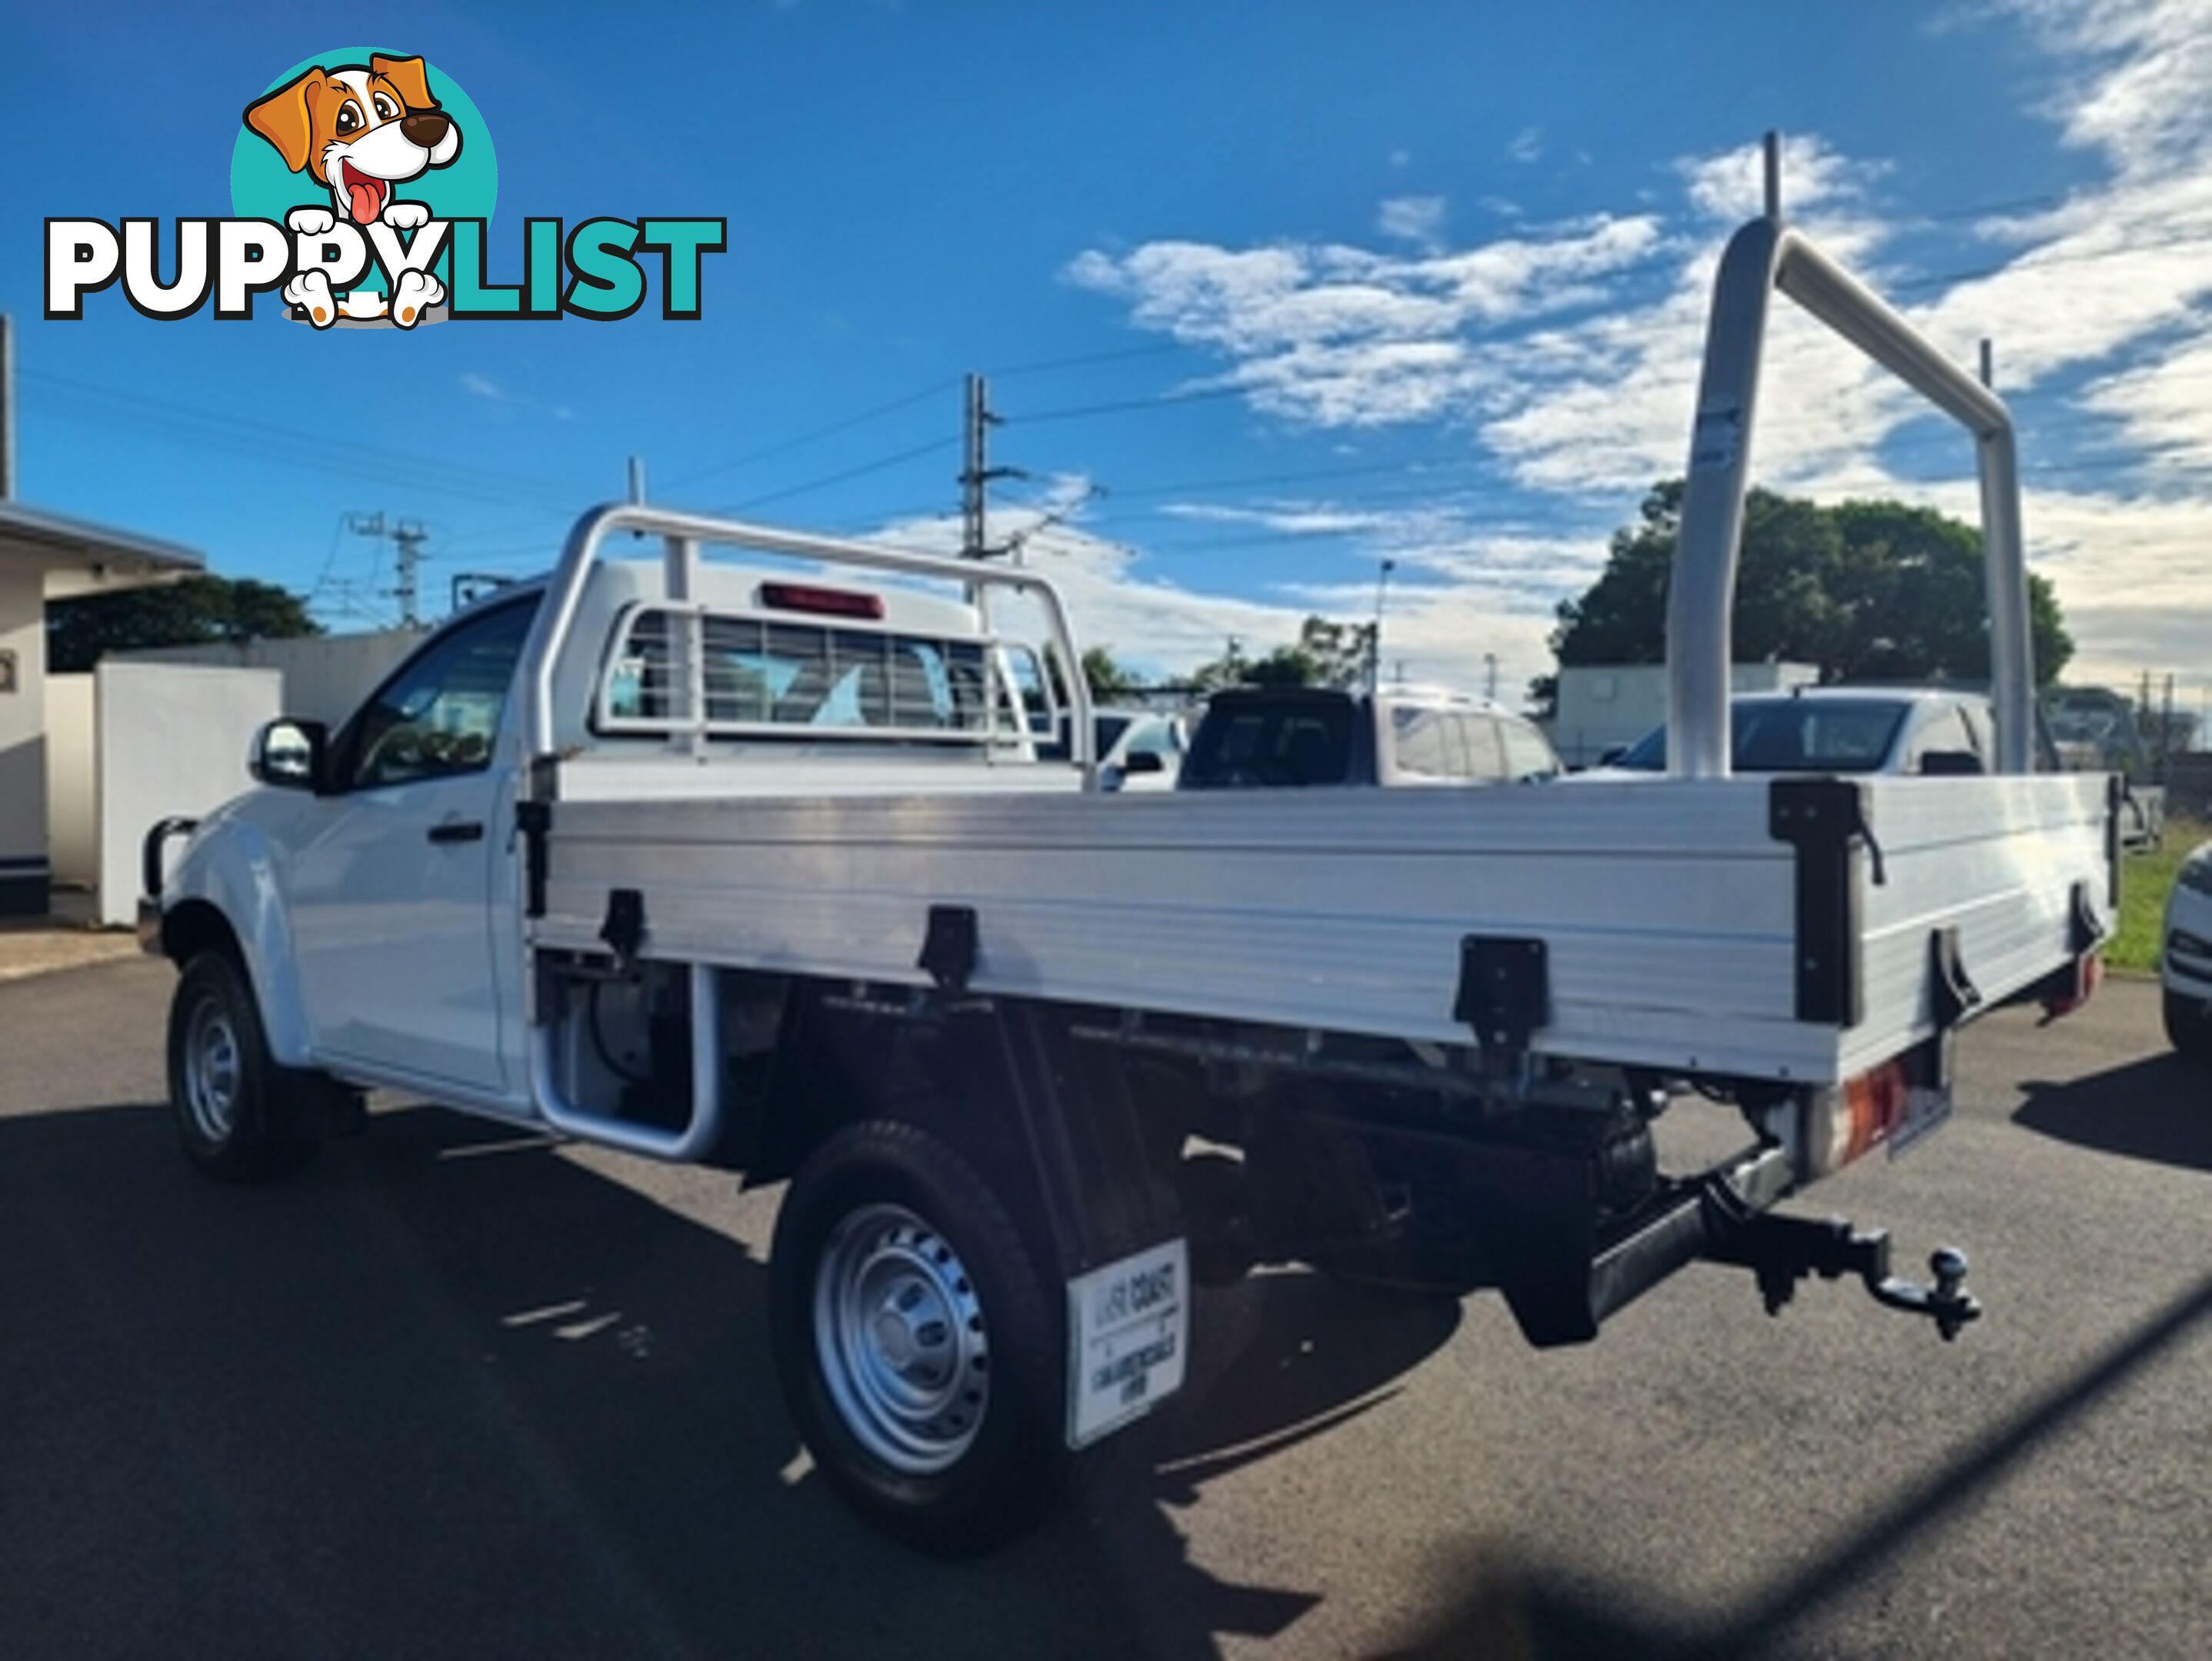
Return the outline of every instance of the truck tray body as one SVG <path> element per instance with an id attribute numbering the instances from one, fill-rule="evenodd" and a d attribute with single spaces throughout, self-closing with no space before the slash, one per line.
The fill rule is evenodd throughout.
<path id="1" fill-rule="evenodd" d="M 1757 778 L 1639 780 L 1468 790 L 1334 790 L 1131 795 L 997 791 L 903 795 L 639 795 L 634 763 L 617 797 L 596 790 L 586 757 L 564 767 L 541 852 L 545 904 L 528 926 L 532 946 L 598 953 L 614 894 L 632 890 L 642 906 L 641 957 L 898 985 L 930 984 L 919 963 L 932 907 L 967 907 L 976 918 L 972 992 L 1441 1044 L 1468 1044 L 1471 1028 L 1454 1015 L 1468 937 L 1539 939 L 1547 948 L 1549 1016 L 1530 1036 L 1537 1053 L 1674 1071 L 1834 1084 L 1912 1046 L 1943 1024 L 1934 937 L 1955 929 L 1955 955 L 1983 1008 L 2042 979 L 2081 955 L 2075 890 L 2110 913 L 2106 783 L 2084 775 L 1868 779 L 1837 785 L 1864 823 L 1834 849 L 1842 879 L 1803 906 L 1810 851 L 1775 834 L 1776 794 L 1807 782 Z M 716 769 L 666 762 L 690 793 Z"/>

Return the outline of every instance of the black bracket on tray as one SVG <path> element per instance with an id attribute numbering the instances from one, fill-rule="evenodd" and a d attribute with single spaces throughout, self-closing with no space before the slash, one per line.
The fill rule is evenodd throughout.
<path id="1" fill-rule="evenodd" d="M 634 960 L 646 932 L 645 911 L 641 891 L 631 888 L 617 888 L 609 894 L 606 911 L 599 936 L 625 967 Z"/>
<path id="2" fill-rule="evenodd" d="M 1934 1018 L 1939 1030 L 1947 1031 L 1958 1026 L 1983 1003 L 1983 996 L 1964 966 L 1956 925 L 1948 924 L 1930 931 L 1929 954 L 1932 973 L 1931 995 Z"/>
<path id="3" fill-rule="evenodd" d="M 916 965 L 928 973 L 940 991 L 965 992 L 974 971 L 978 950 L 977 914 L 973 907 L 940 905 L 928 908 L 924 942 Z"/>
<path id="4" fill-rule="evenodd" d="M 1460 974 L 1453 1010 L 1454 1019 L 1471 1027 L 1484 1052 L 1509 1056 L 1524 1052 L 1534 1031 L 1548 1024 L 1552 1017 L 1547 943 L 1539 937 L 1470 935 L 1462 937 Z"/>

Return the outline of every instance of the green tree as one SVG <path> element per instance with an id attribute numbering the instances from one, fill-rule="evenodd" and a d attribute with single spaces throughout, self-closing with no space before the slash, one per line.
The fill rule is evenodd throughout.
<path id="1" fill-rule="evenodd" d="M 1989 659 L 1981 539 L 1978 530 L 1930 510 L 1887 500 L 1849 501 L 1830 507 L 1756 488 L 1747 496 L 1732 633 L 1734 656 L 1738 662 L 1785 660 L 1814 664 L 1825 680 L 1987 680 Z M 1615 533 L 1604 571 L 1581 598 L 1560 603 L 1551 644 L 1561 666 L 1663 662 L 1667 587 L 1679 531 L 1683 484 L 1662 482 L 1644 499 L 1638 523 Z M 2037 680 L 2052 682 L 2074 652 L 2054 594 L 2045 579 L 2030 574 L 2030 617 Z M 1557 694 L 1554 676 L 1532 682 L 1531 695 L 1547 711 Z"/>
<path id="2" fill-rule="evenodd" d="M 1346 688 L 1364 685 L 1368 676 L 1374 637 L 1374 624 L 1344 624 L 1311 615 L 1303 621 L 1297 643 L 1277 646 L 1261 658 L 1248 658 L 1234 646 L 1224 657 L 1201 666 L 1192 676 L 1194 683 L 1204 689 L 1239 684 L 1270 687 L 1321 687 Z"/>
<path id="3" fill-rule="evenodd" d="M 48 664 L 57 673 L 88 672 L 106 653 L 136 649 L 267 638 L 291 638 L 323 633 L 299 597 L 282 587 L 249 579 L 195 576 L 171 584 L 56 600 L 46 608 Z"/>
<path id="4" fill-rule="evenodd" d="M 1141 682 L 1115 659 L 1109 648 L 1100 645 L 1085 650 L 1082 654 L 1082 669 L 1092 700 L 1108 703 L 1121 699 L 1137 688 Z"/>

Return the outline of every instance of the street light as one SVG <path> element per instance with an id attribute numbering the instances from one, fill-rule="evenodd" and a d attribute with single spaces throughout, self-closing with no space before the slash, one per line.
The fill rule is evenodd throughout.
<path id="1" fill-rule="evenodd" d="M 1369 688 L 1370 694 L 1379 690 L 1379 671 L 1381 651 L 1381 633 L 1389 578 L 1395 567 L 1395 560 L 1383 558 L 1379 564 L 1375 615 L 1370 640 Z"/>

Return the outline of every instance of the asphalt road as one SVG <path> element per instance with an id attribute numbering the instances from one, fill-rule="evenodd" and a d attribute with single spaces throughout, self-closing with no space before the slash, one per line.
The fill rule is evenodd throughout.
<path id="1" fill-rule="evenodd" d="M 1621 1315 L 1593 1347 L 1533 1353 L 1499 1304 L 1376 1304 L 1297 1274 L 1268 1276 L 1200 1303 L 1193 1388 L 1154 1437 L 1158 1468 L 997 1559 L 953 1567 L 911 1559 L 852 1524 L 799 1453 L 771 1379 L 759 1321 L 772 1197 L 739 1197 L 731 1179 L 513 1140 L 431 1110 L 395 1108 L 289 1187 L 226 1191 L 186 1170 L 157 1100 L 166 967 L 133 962 L 0 986 L 0 1655 L 353 1656 L 1200 1655 L 1272 1647 L 1285 1654 L 2203 1656 L 2212 1649 L 2212 1084 L 2163 1053 L 2151 988 L 2109 985 L 2089 1011 L 2045 1031 L 2006 1013 L 1966 1034 L 1955 1122 L 1902 1161 L 1863 1161 L 1814 1199 L 1894 1233 L 1912 1262 L 1939 1240 L 1965 1244 L 1990 1315 L 1954 1346 L 1848 1287 L 1814 1286 L 1771 1321 L 1740 1271 L 1692 1269 Z"/>

